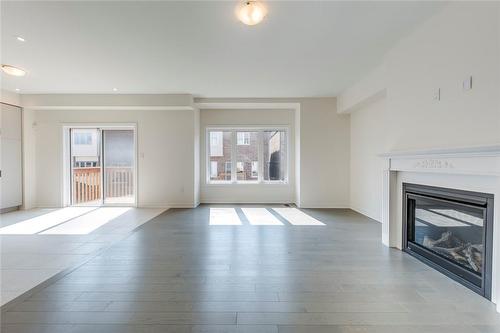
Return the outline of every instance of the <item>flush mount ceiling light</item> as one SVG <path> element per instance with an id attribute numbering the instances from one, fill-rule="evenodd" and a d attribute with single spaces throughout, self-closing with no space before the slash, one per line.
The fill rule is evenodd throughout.
<path id="1" fill-rule="evenodd" d="M 262 3 L 255 1 L 246 1 L 240 5 L 237 9 L 237 16 L 240 21 L 247 25 L 255 25 L 261 22 L 266 15 L 267 11 L 265 7 Z"/>
<path id="2" fill-rule="evenodd" d="M 21 36 L 17 36 L 16 39 L 21 42 L 25 42 L 26 41 L 25 38 L 24 38 Z"/>
<path id="3" fill-rule="evenodd" d="M 2 64 L 2 66 L 1 67 L 3 72 L 9 75 L 16 76 L 22 76 L 26 75 L 26 71 L 20 68 L 19 68 L 9 65 Z"/>

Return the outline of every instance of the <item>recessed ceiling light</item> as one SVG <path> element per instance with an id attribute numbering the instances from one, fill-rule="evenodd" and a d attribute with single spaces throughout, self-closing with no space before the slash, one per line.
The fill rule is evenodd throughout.
<path id="1" fill-rule="evenodd" d="M 21 90 L 19 88 L 15 88 L 15 91 L 18 92 Z"/>
<path id="2" fill-rule="evenodd" d="M 25 42 L 25 38 L 21 37 L 22 36 L 17 36 L 16 39 L 21 42 Z"/>
<path id="3" fill-rule="evenodd" d="M 267 11 L 265 7 L 262 3 L 255 1 L 246 1 L 237 9 L 237 13 L 238 19 L 242 22 L 247 25 L 255 25 L 261 22 L 266 15 Z"/>
<path id="4" fill-rule="evenodd" d="M 2 67 L 1 67 L 3 71 L 4 72 L 9 75 L 16 76 L 22 76 L 26 75 L 26 71 L 23 69 L 19 68 L 9 65 L 2 64 Z"/>
<path id="5" fill-rule="evenodd" d="M 119 90 L 116 88 L 111 89 L 115 92 Z"/>

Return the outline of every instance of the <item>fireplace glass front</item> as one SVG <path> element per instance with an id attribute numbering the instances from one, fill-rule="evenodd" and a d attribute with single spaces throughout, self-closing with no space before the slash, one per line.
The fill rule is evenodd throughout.
<path id="1" fill-rule="evenodd" d="M 480 275 L 483 261 L 483 247 L 484 210 L 476 207 L 456 204 L 451 202 L 434 199 L 415 197 L 415 207 L 414 242 L 439 255 L 475 273 Z"/>
<path id="2" fill-rule="evenodd" d="M 422 187 L 418 185 L 405 184 L 406 228 L 406 243 L 405 250 L 429 263 L 440 270 L 482 294 L 488 297 L 489 287 L 487 287 L 489 270 L 489 253 L 491 228 L 488 222 L 490 211 L 488 205 L 489 201 L 487 197 L 470 195 L 472 192 L 459 191 L 439 188 Z"/>

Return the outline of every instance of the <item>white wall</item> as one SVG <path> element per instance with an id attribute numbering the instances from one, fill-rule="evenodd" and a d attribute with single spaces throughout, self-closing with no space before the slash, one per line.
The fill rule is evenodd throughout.
<path id="1" fill-rule="evenodd" d="M 166 109 L 148 109 L 151 105 L 139 108 L 113 104 L 107 109 L 101 106 L 89 105 L 94 100 L 90 95 L 86 101 L 80 98 L 82 106 L 65 107 L 67 99 L 58 100 L 55 96 L 32 96 L 26 95 L 22 97 L 34 119 L 35 157 L 33 163 L 36 182 L 35 194 L 37 207 L 59 207 L 63 204 L 62 181 L 63 158 L 62 151 L 63 125 L 79 123 L 137 123 L 138 163 L 138 205 L 142 207 L 191 207 L 196 204 L 195 171 L 196 110 L 186 106 L 164 106 Z M 31 126 L 28 121 L 24 127 Z M 128 96 L 123 99 L 134 99 Z"/>
<path id="2" fill-rule="evenodd" d="M 385 134 L 387 122 L 381 120 L 385 118 L 386 102 L 385 98 L 380 98 L 369 105 L 355 112 L 351 113 L 351 144 L 350 159 L 351 163 L 350 186 L 350 202 L 351 208 L 377 221 L 381 221 L 382 215 L 382 207 L 381 202 L 383 185 L 382 182 L 382 175 L 385 165 L 384 160 L 377 155 L 386 150 Z"/>
<path id="3" fill-rule="evenodd" d="M 20 95 L 16 93 L 2 89 L 1 91 L 0 89 L 0 101 L 3 103 L 9 104 L 17 106 L 21 106 L 20 97 Z"/>
<path id="4" fill-rule="evenodd" d="M 295 162 L 290 162 L 294 165 L 295 181 L 295 188 L 289 190 L 294 192 L 294 197 L 292 201 L 297 203 L 304 208 L 322 207 L 329 208 L 349 207 L 349 183 L 350 163 L 349 150 L 350 134 L 349 115 L 342 115 L 337 113 L 337 98 L 259 98 L 255 99 L 243 98 L 236 99 L 212 98 L 195 99 L 196 103 L 228 104 L 232 105 L 243 104 L 275 104 L 286 105 L 293 104 L 297 106 L 293 121 L 295 125 L 294 146 Z M 204 168 L 204 160 L 201 167 Z"/>
<path id="5" fill-rule="evenodd" d="M 389 149 L 398 150 L 490 144 L 500 141 L 500 2 L 452 2 L 399 44 L 388 54 L 386 63 L 387 73 L 389 136 Z M 462 90 L 462 80 L 469 76 L 473 75 L 473 89 L 468 91 Z M 441 101 L 437 102 L 433 100 L 433 94 L 436 88 L 441 88 Z"/>
<path id="6" fill-rule="evenodd" d="M 64 124 L 81 123 L 136 123 L 138 134 L 138 206 L 185 207 L 195 206 L 200 202 L 295 202 L 298 197 L 302 207 L 347 207 L 349 202 L 349 115 L 339 115 L 336 111 L 336 98 L 278 99 L 261 99 L 231 100 L 236 103 L 280 103 L 300 105 L 300 112 L 291 109 L 271 110 L 227 110 L 223 111 L 207 110 L 198 111 L 191 98 L 181 95 L 116 95 L 23 95 L 21 101 L 26 111 L 23 125 L 25 144 L 25 207 L 58 207 L 63 204 L 62 167 L 62 128 Z M 290 184 L 262 188 L 262 185 L 249 188 L 242 185 L 228 190 L 205 187 L 205 127 L 209 125 L 289 125 L 290 154 Z M 302 146 L 300 159 L 295 159 L 297 146 Z M 299 167 L 302 171 L 300 177 L 295 173 Z"/>
<path id="7" fill-rule="evenodd" d="M 455 2 L 447 5 L 439 12 L 398 43 L 386 56 L 382 65 L 365 79 L 343 93 L 339 110 L 352 112 L 351 134 L 351 162 L 362 164 L 352 166 L 351 185 L 351 203 L 352 207 L 374 218 L 380 217 L 381 196 L 369 195 L 377 184 L 382 184 L 381 175 L 375 169 L 381 167 L 374 155 L 388 151 L 498 144 L 500 140 L 500 5 L 496 2 Z M 470 74 L 473 78 L 473 88 L 465 92 L 462 88 L 462 81 Z M 433 97 L 437 88 L 441 88 L 441 101 L 436 101 Z M 385 96 L 385 106 L 379 102 Z"/>
<path id="8" fill-rule="evenodd" d="M 200 150 L 201 154 L 200 159 L 202 165 L 201 170 L 201 201 L 205 203 L 289 203 L 294 202 L 295 178 L 295 167 L 294 163 L 295 153 L 295 110 L 262 109 L 254 110 L 250 109 L 220 110 L 201 110 L 201 116 L 200 137 L 201 141 Z M 288 127 L 289 145 L 289 184 L 206 184 L 206 128 L 212 126 L 220 126 L 265 126 L 272 125 Z"/>
<path id="9" fill-rule="evenodd" d="M 336 111 L 336 98 L 308 98 L 299 100 L 301 104 L 300 121 L 300 187 L 301 207 L 320 208 L 340 208 L 349 207 L 349 190 L 350 160 L 349 154 L 350 146 L 350 128 L 348 115 L 339 115 Z"/>
<path id="10" fill-rule="evenodd" d="M 23 109 L 23 184 L 23 209 L 29 209 L 37 207 L 36 188 L 37 183 L 36 170 L 36 134 L 35 130 L 36 124 L 35 111 L 31 109 Z"/>
<path id="11" fill-rule="evenodd" d="M 200 181 L 201 163 L 202 160 L 200 154 L 200 109 L 195 108 L 193 113 L 194 115 L 194 164 L 194 206 L 197 207 L 200 203 L 201 198 L 200 189 L 201 185 Z"/>

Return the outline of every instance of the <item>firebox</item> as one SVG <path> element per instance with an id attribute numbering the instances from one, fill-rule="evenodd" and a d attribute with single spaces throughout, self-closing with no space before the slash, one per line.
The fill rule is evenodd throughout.
<path id="1" fill-rule="evenodd" d="M 491 299 L 491 275 L 493 227 L 493 194 L 475 192 L 405 183 L 403 183 L 403 221 L 406 225 L 403 229 L 403 247 L 404 251 L 488 299 Z"/>

